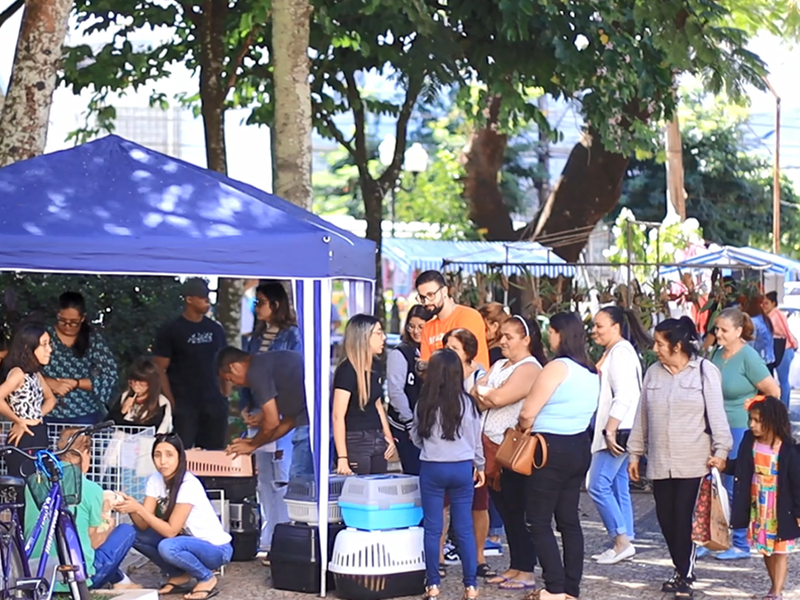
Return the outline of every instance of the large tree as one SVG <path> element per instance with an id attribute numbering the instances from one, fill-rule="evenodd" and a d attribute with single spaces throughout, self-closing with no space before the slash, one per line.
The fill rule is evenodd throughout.
<path id="1" fill-rule="evenodd" d="M 0 112 L 0 167 L 42 154 L 45 148 L 51 104 L 57 78 L 72 0 L 27 0 L 25 6 L 12 69 L 10 84 Z M 19 9 L 19 2 L 14 2 L 0 15 L 4 20 Z"/>

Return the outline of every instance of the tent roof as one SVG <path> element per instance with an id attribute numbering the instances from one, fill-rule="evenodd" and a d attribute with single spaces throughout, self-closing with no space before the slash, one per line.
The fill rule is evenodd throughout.
<path id="1" fill-rule="evenodd" d="M 667 267 L 660 270 L 662 275 L 673 273 L 683 269 L 708 265 L 730 265 L 731 270 L 750 268 L 777 275 L 785 275 L 800 268 L 800 263 L 763 251 L 751 248 L 740 248 L 725 246 L 716 250 L 708 251 L 702 254 L 689 258 L 682 262 L 680 266 Z"/>
<path id="2" fill-rule="evenodd" d="M 472 274 L 483 269 L 490 264 L 502 265 L 507 262 L 514 265 L 502 267 L 504 274 L 511 275 L 520 272 L 522 265 L 535 276 L 545 276 L 555 277 L 560 274 L 567 276 L 573 276 L 576 270 L 549 249 L 536 242 L 497 242 L 422 240 L 404 238 L 388 238 L 383 240 L 382 255 L 409 270 L 442 269 L 443 261 L 447 261 L 445 270 L 462 270 L 467 273 Z"/>
<path id="3" fill-rule="evenodd" d="M 280 198 L 223 175 L 165 155 L 112 135 L 83 145 L 16 163 L 0 169 L 0 269 L 129 274 L 181 274 L 289 278 L 374 278 L 374 242 L 361 239 Z"/>

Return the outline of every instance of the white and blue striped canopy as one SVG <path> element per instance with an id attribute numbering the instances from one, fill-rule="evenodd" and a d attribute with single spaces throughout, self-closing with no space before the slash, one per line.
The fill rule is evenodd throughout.
<path id="1" fill-rule="evenodd" d="M 747 247 L 741 248 L 725 246 L 717 250 L 710 251 L 683 261 L 679 266 L 664 267 L 660 272 L 662 276 L 693 268 L 709 265 L 725 265 L 729 270 L 746 269 L 753 269 L 774 275 L 783 275 L 788 280 L 796 279 L 800 272 L 800 263 L 790 259 L 761 250 Z"/>
<path id="2" fill-rule="evenodd" d="M 501 242 L 422 240 L 407 238 L 388 238 L 383 240 L 382 250 L 384 258 L 393 261 L 401 268 L 408 271 L 441 270 L 451 271 L 460 270 L 467 274 L 473 274 L 479 271 L 486 271 L 489 266 L 496 265 L 507 276 L 518 274 L 525 269 L 533 275 L 553 277 L 560 275 L 571 277 L 575 275 L 575 268 L 564 261 L 550 249 L 536 242 Z"/>

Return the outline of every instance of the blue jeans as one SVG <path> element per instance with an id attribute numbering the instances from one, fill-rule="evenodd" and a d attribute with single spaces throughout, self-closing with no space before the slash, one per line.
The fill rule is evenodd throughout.
<path id="1" fill-rule="evenodd" d="M 134 548 L 159 567 L 161 571 L 171 578 L 186 574 L 194 578 L 199 582 L 204 582 L 213 578 L 213 571 L 230 561 L 234 550 L 230 544 L 216 546 L 206 541 L 190 536 L 178 536 L 171 538 L 166 538 L 151 529 L 137 532 Z"/>
<path id="2" fill-rule="evenodd" d="M 133 525 L 124 523 L 115 527 L 102 545 L 95 550 L 94 565 L 95 573 L 92 579 L 92 589 L 99 589 L 108 584 L 115 584 L 120 582 L 124 579 L 124 575 L 120 568 L 124 559 L 133 546 L 136 536 L 136 531 Z"/>
<path id="3" fill-rule="evenodd" d="M 440 540 L 443 529 L 444 498 L 446 493 L 450 499 L 450 513 L 457 540 L 462 566 L 463 582 L 465 587 L 477 586 L 477 551 L 475 543 L 472 516 L 472 504 L 474 491 L 473 466 L 471 461 L 444 463 L 422 461 L 420 469 L 420 488 L 424 519 L 424 545 L 426 565 L 426 580 L 428 586 L 440 584 L 439 565 Z"/>
<path id="4" fill-rule="evenodd" d="M 489 511 L 490 523 L 489 532 L 489 536 L 501 536 L 504 532 L 504 525 L 501 516 L 494 503 L 490 494 Z"/>
<path id="5" fill-rule="evenodd" d="M 740 550 L 745 551 L 749 553 L 750 548 L 747 539 L 747 528 L 742 529 L 734 529 L 732 535 L 733 547 Z M 739 447 L 742 441 L 744 435 L 748 428 L 731 428 L 731 432 L 733 439 L 733 448 L 729 455 L 729 459 L 733 459 L 737 458 Z M 727 491 L 732 505 L 733 497 L 734 477 L 729 475 L 723 475 L 723 483 Z"/>
<path id="6" fill-rule="evenodd" d="M 607 450 L 602 450 L 593 454 L 589 475 L 588 492 L 590 496 L 595 503 L 599 514 L 609 534 L 613 538 L 620 535 L 626 535 L 631 539 L 635 539 L 633 511 L 629 487 L 629 478 L 627 469 L 628 461 L 628 454 L 624 453 L 616 458 Z"/>
<path id="7" fill-rule="evenodd" d="M 785 350 L 783 357 L 776 370 L 781 390 L 781 400 L 787 408 L 791 414 L 790 406 L 791 390 L 791 386 L 789 382 L 789 374 L 792 361 L 795 355 L 795 350 L 788 347 Z"/>
<path id="8" fill-rule="evenodd" d="M 290 478 L 302 476 L 314 476 L 315 472 L 313 456 L 311 451 L 309 426 L 302 426 L 296 427 L 292 434 L 292 459 L 290 471 Z"/>
<path id="9" fill-rule="evenodd" d="M 262 526 L 260 544 L 261 550 L 269 550 L 276 524 L 289 522 L 288 513 L 284 498 L 287 489 L 286 485 L 289 479 L 288 465 L 292 462 L 292 446 L 288 443 L 288 451 L 284 450 L 282 459 L 276 460 L 276 453 L 256 451 L 255 456 L 257 472 L 257 488 L 262 517 Z"/>

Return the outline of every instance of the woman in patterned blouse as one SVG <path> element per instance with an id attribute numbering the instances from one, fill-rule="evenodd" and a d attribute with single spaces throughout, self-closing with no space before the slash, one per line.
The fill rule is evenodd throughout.
<path id="1" fill-rule="evenodd" d="M 53 423 L 94 424 L 101 420 L 106 413 L 108 404 L 117 391 L 118 377 L 117 365 L 110 350 L 101 336 L 93 331 L 86 318 L 86 307 L 84 297 L 78 292 L 66 292 L 60 296 L 56 327 L 48 329 L 52 340 L 53 352 L 50 362 L 44 369 L 45 380 L 58 399 L 58 404 L 46 420 Z"/>

